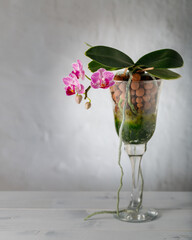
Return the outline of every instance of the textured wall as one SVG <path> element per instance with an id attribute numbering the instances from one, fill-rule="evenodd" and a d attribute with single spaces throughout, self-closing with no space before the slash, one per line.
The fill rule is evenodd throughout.
<path id="1" fill-rule="evenodd" d="M 163 48 L 172 48 L 178 51 L 183 56 L 185 63 L 184 68 L 177 70 L 183 78 L 173 81 L 164 81 L 160 102 L 156 132 L 148 145 L 148 150 L 143 159 L 143 172 L 145 179 L 145 190 L 192 190 L 192 121 L 191 106 L 192 100 L 191 91 L 192 83 L 190 77 L 192 62 L 191 40 L 192 36 L 192 0 L 97 0 L 0 0 L 0 167 L 0 190 L 116 190 L 119 183 L 120 171 L 117 164 L 118 140 L 114 127 L 111 102 L 108 90 L 92 90 L 91 95 L 93 106 L 89 111 L 85 110 L 83 105 L 77 105 L 72 97 L 65 96 L 61 79 L 71 71 L 71 63 L 80 58 L 86 65 L 88 61 L 84 55 L 86 48 L 83 42 L 88 42 L 93 45 L 108 45 L 119 49 L 125 52 L 135 60 L 148 52 Z M 129 173 L 125 177 L 125 181 L 129 183 L 130 173 L 130 164 L 123 152 L 123 164 Z"/>

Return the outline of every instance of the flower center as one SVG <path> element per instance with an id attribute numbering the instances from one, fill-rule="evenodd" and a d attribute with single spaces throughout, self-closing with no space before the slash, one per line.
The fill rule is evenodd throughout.
<path id="1" fill-rule="evenodd" d="M 69 91 L 73 93 L 75 93 L 75 90 L 71 88 L 70 89 Z"/>
<path id="2" fill-rule="evenodd" d="M 106 85 L 105 79 L 103 77 L 101 80 L 101 84 L 100 85 L 101 87 L 105 87 Z"/>

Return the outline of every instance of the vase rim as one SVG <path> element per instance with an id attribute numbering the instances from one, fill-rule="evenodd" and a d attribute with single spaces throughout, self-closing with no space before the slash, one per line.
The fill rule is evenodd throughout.
<path id="1" fill-rule="evenodd" d="M 152 80 L 145 80 L 133 81 L 136 82 L 156 82 L 154 81 L 159 82 L 160 82 L 164 79 L 154 79 L 156 80 L 150 79 Z M 114 79 L 115 82 L 128 82 L 128 80 L 116 80 Z"/>

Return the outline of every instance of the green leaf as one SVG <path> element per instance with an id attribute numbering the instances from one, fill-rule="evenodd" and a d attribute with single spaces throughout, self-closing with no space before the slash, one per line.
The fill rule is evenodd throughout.
<path id="1" fill-rule="evenodd" d="M 94 72 L 101 68 L 103 68 L 109 71 L 112 71 L 122 69 L 120 68 L 116 68 L 107 66 L 99 63 L 95 61 L 91 61 L 88 65 L 89 70 L 92 72 Z"/>
<path id="2" fill-rule="evenodd" d="M 182 76 L 180 76 L 180 75 L 170 70 L 166 69 L 156 69 L 152 70 L 147 70 L 148 73 L 152 75 L 161 79 L 165 79 L 168 80 L 172 79 L 176 79 Z"/>
<path id="3" fill-rule="evenodd" d="M 147 54 L 142 57 L 137 61 L 135 65 L 139 66 L 138 65 L 147 67 L 162 68 L 174 68 L 181 67 L 183 64 L 183 60 L 180 54 L 175 51 L 176 50 L 168 49 L 161 49 Z"/>
<path id="4" fill-rule="evenodd" d="M 125 68 L 134 65 L 134 63 L 132 59 L 128 56 L 122 52 L 116 49 L 104 46 L 94 46 L 96 47 L 89 48 L 84 54 L 93 60 L 103 65 L 105 65 L 114 68 Z"/>

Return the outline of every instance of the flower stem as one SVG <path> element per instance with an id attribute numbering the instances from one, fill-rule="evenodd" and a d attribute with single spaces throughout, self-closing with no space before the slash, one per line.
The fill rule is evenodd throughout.
<path id="1" fill-rule="evenodd" d="M 89 47 L 94 47 L 86 42 L 84 43 Z"/>
<path id="2" fill-rule="evenodd" d="M 91 104 L 91 100 L 88 96 L 87 98 Z"/>
<path id="3" fill-rule="evenodd" d="M 91 81 L 91 78 L 89 77 L 85 74 L 85 77 Z"/>
<path id="4" fill-rule="evenodd" d="M 91 101 L 90 98 L 89 99 L 87 95 L 88 91 L 92 88 L 91 87 L 90 85 L 85 91 L 84 95 L 85 93 L 85 95 L 84 99 L 88 98 L 89 100 L 90 101 Z"/>

